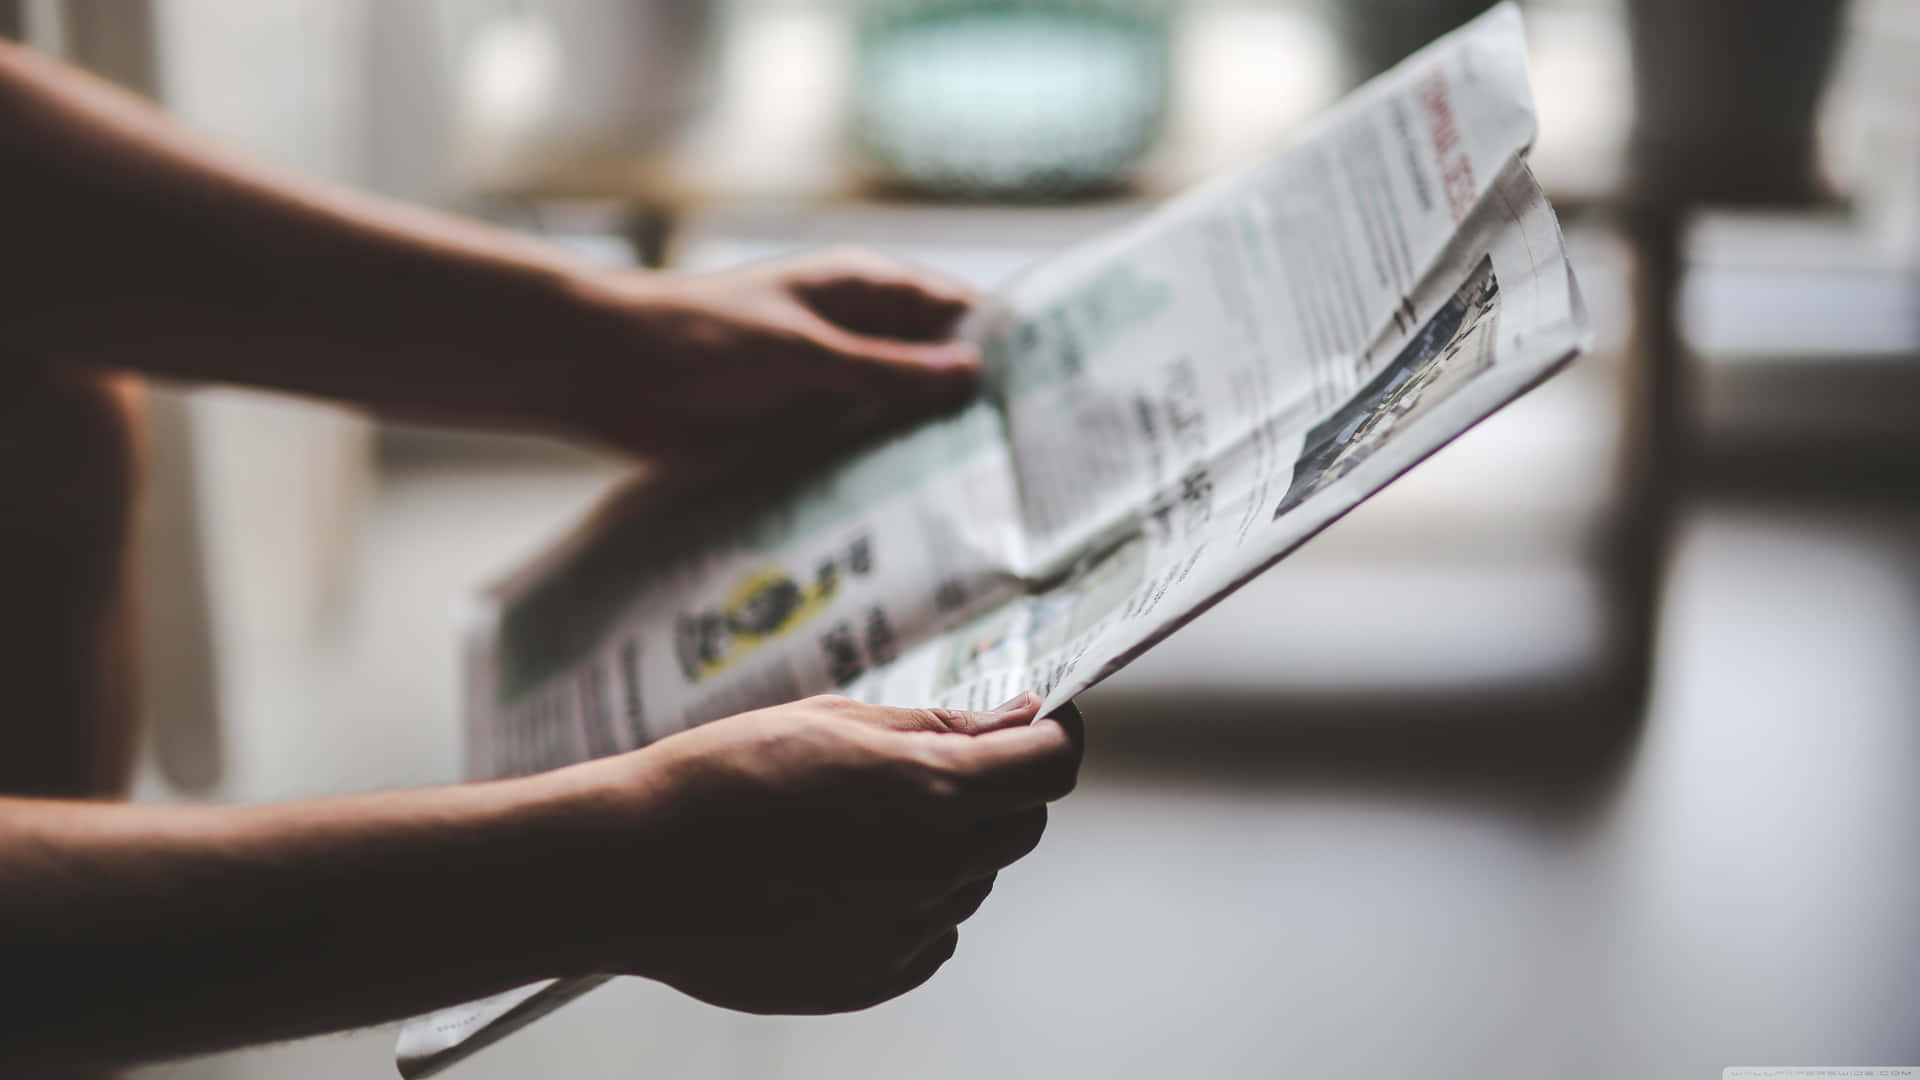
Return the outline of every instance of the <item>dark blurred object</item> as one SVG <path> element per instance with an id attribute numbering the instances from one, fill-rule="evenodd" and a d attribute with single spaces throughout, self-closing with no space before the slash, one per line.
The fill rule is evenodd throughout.
<path id="1" fill-rule="evenodd" d="M 1353 87 L 1384 71 L 1438 37 L 1453 30 L 1490 7 L 1493 0 L 1334 0 L 1331 22 L 1343 44 L 1345 77 L 1348 85 Z"/>
<path id="2" fill-rule="evenodd" d="M 1631 163 L 1636 194 L 1650 201 L 1792 204 L 1816 201 L 1814 118 L 1830 67 L 1846 0 L 1629 0 L 1637 104 Z"/>
<path id="3" fill-rule="evenodd" d="M 1710 484 L 1741 490 L 1841 492 L 1913 491 L 1920 474 L 1920 270 L 1883 247 L 1858 224 L 1843 217 L 1723 212 L 1697 217 L 1684 234 L 1679 329 L 1693 384 L 1693 410 L 1704 477 Z"/>
<path id="4" fill-rule="evenodd" d="M 1149 147 L 1164 119 L 1170 83 L 1169 13 L 1163 0 L 867 0 L 860 12 L 854 107 L 858 135 L 866 151 L 889 179 L 927 193 L 971 197 L 1060 197 L 1114 186 Z"/>

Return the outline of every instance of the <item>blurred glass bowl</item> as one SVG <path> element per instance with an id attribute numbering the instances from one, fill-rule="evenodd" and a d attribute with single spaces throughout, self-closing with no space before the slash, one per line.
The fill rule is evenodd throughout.
<path id="1" fill-rule="evenodd" d="M 928 194 L 981 198 L 1063 197 L 1109 187 L 1119 182 L 1152 143 L 1165 117 L 1170 83 L 1169 12 L 1160 0 L 868 0 L 861 9 L 854 100 L 856 131 L 864 149 L 889 179 Z"/>

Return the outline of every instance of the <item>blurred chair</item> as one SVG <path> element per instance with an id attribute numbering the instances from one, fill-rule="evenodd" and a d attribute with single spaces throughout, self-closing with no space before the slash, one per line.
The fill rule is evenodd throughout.
<path id="1" fill-rule="evenodd" d="M 1683 235 L 1678 327 L 1693 390 L 1689 422 L 1698 433 L 1703 479 L 1716 486 L 1755 491 L 1842 494 L 1911 491 L 1920 466 L 1920 265 L 1845 215 L 1720 211 L 1695 215 Z"/>
<path id="2" fill-rule="evenodd" d="M 1815 197 L 1814 119 L 1830 67 L 1847 0 L 1631 0 L 1629 4 L 1638 100 L 1647 106 L 1638 111 L 1633 149 L 1635 185 L 1641 198 L 1665 201 L 1803 203 Z"/>
<path id="3" fill-rule="evenodd" d="M 1641 110 L 1634 135 L 1630 202 L 1637 232 L 1659 284 L 1648 296 L 1662 417 L 1672 430 L 1668 473 L 1748 491 L 1856 493 L 1909 486 L 1920 444 L 1920 413 L 1913 404 L 1920 379 L 1920 140 L 1920 12 L 1901 0 L 1648 3 L 1632 3 L 1637 94 L 1662 107 Z"/>

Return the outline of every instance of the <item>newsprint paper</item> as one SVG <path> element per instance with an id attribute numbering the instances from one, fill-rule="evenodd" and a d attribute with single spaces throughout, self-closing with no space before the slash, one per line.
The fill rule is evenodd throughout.
<path id="1" fill-rule="evenodd" d="M 812 474 L 760 487 L 671 484 L 616 500 L 553 549 L 483 595 L 465 646 L 471 771 L 477 778 L 522 774 L 633 748 L 716 717 L 829 691 L 885 704 L 988 708 L 1026 688 L 1041 692 L 1049 711 L 1100 682 L 1466 429 L 1545 378 L 1584 348 L 1587 325 L 1553 213 L 1523 158 L 1536 133 L 1518 10 L 1506 3 L 1358 90 L 1271 161 L 1187 193 L 1133 224 L 1030 268 L 974 314 L 965 331 L 982 346 L 988 388 L 974 404 Z M 423 1077 L 593 987 L 594 980 L 555 980 L 418 1019 L 403 1030 L 397 1053 L 404 1074 Z"/>

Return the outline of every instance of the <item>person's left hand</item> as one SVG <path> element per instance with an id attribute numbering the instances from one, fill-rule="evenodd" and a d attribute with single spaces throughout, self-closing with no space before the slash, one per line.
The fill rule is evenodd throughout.
<path id="1" fill-rule="evenodd" d="M 610 339 L 576 362 L 570 422 L 590 437 L 648 457 L 707 462 L 762 458 L 785 452 L 809 453 L 837 447 L 901 422 L 956 406 L 973 393 L 980 369 L 976 347 L 951 336 L 976 297 L 965 285 L 859 249 L 832 249 L 710 275 L 625 275 L 601 280 L 589 293 L 595 308 L 613 315 Z"/>

